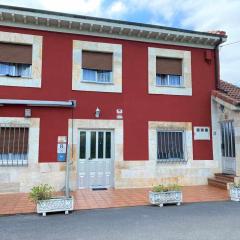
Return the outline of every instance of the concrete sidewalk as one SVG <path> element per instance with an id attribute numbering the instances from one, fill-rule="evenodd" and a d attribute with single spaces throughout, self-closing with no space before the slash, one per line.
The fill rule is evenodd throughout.
<path id="1" fill-rule="evenodd" d="M 111 208 L 133 206 L 149 205 L 148 198 L 148 191 L 151 189 L 144 188 L 142 189 L 112 189 L 104 191 L 80 190 L 75 191 L 72 193 L 74 197 L 75 202 L 74 207 L 75 210 L 86 209 Z M 190 202 L 198 202 L 219 201 L 223 201 L 229 199 L 227 190 L 225 190 L 205 185 L 203 186 L 199 186 L 183 187 L 183 200 L 185 203 Z M 0 215 L 4 215 L 26 213 L 30 213 L 35 212 L 35 204 L 31 202 L 26 193 L 18 193 L 14 194 L 0 194 Z"/>

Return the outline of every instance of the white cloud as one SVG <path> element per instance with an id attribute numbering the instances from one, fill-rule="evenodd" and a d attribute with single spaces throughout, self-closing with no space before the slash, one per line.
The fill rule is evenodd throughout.
<path id="1" fill-rule="evenodd" d="M 183 1 L 179 0 L 143 0 L 139 2 L 137 10 L 144 9 L 149 12 L 152 17 L 151 22 L 157 23 L 160 22 L 166 25 L 172 26 L 177 22 L 180 27 L 189 29 L 188 28 L 200 31 L 223 30 L 227 32 L 228 38 L 228 43 L 240 40 L 239 28 L 240 16 L 239 12 L 240 6 L 240 0 L 200 0 L 196 1 L 192 0 L 187 0 Z M 221 66 L 221 77 L 223 80 L 231 82 L 240 86 L 239 68 L 240 64 L 240 43 L 221 48 L 220 54 Z M 130 0 L 129 5 L 135 6 L 139 0 Z"/>
<path id="2" fill-rule="evenodd" d="M 110 6 L 109 4 L 107 11 L 105 11 L 106 15 L 106 16 L 118 18 L 119 17 L 126 13 L 128 10 L 124 2 L 119 1 L 115 1 L 117 2 L 113 2 Z"/>

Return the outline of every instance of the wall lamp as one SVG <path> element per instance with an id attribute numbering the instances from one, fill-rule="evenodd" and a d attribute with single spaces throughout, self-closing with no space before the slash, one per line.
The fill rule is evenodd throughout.
<path id="1" fill-rule="evenodd" d="M 100 117 L 101 110 L 97 107 L 95 113 L 95 117 L 98 118 Z"/>

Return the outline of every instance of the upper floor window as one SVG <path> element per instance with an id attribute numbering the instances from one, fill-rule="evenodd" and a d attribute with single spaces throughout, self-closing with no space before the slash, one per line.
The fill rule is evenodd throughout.
<path id="1" fill-rule="evenodd" d="M 82 81 L 84 82 L 88 82 L 106 84 L 112 83 L 112 60 L 113 58 L 112 53 L 97 52 L 87 51 L 82 51 Z"/>
<path id="2" fill-rule="evenodd" d="M 0 43 L 0 76 L 19 77 L 24 77 L 29 78 L 31 77 L 32 55 L 32 45 L 24 45 L 8 43 Z"/>
<path id="3" fill-rule="evenodd" d="M 169 58 L 157 57 L 156 62 L 156 86 L 170 86 L 179 87 L 183 85 L 182 68 L 182 59 Z"/>
<path id="4" fill-rule="evenodd" d="M 0 125 L 0 165 L 26 165 L 28 162 L 28 150 L 29 132 L 29 128 L 24 126 L 17 126 L 11 127 L 7 125 Z"/>

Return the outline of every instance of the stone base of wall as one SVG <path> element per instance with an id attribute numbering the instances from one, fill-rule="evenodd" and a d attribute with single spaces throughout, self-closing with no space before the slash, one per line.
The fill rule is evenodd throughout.
<path id="1" fill-rule="evenodd" d="M 183 186 L 200 185 L 206 185 L 208 177 L 213 177 L 214 173 L 221 172 L 216 161 L 210 160 L 195 160 L 185 164 L 159 164 L 154 161 L 128 161 L 122 162 L 117 165 L 115 175 L 115 187 L 118 188 L 151 187 L 158 184 L 178 184 Z"/>
<path id="2" fill-rule="evenodd" d="M 29 192 L 32 187 L 40 184 L 45 183 L 49 184 L 54 187 L 57 191 L 63 189 L 65 182 L 65 163 L 40 163 L 29 166 L 23 167 L 0 167 L 0 193 L 21 192 Z"/>
<path id="3" fill-rule="evenodd" d="M 132 188 L 151 187 L 157 184 L 173 184 L 175 183 L 184 186 L 199 185 L 203 185 L 207 184 L 207 178 L 213 176 L 215 172 L 220 172 L 217 162 L 213 161 L 208 161 L 197 160 L 184 164 L 172 164 L 166 165 L 158 164 L 154 161 L 127 161 L 115 162 L 115 188 Z M 65 163 L 60 163 L 42 163 L 36 164 L 26 167 L 1 167 L 0 172 L 0 193 L 19 192 L 29 192 L 33 186 L 43 183 L 47 183 L 54 187 L 56 191 L 62 190 L 65 184 Z M 76 164 L 72 164 L 70 186 L 72 190 L 77 190 L 77 177 Z"/>

